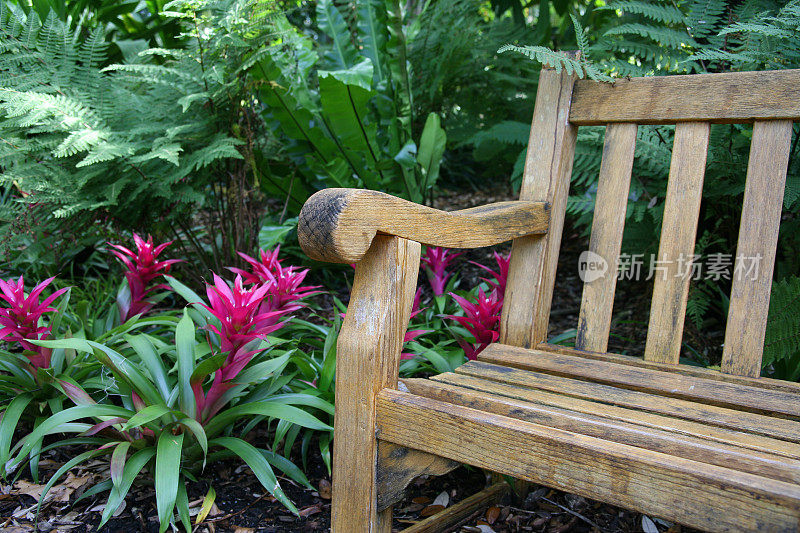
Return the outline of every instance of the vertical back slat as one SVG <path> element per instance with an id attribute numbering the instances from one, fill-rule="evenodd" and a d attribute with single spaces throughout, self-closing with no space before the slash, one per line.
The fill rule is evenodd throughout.
<path id="1" fill-rule="evenodd" d="M 734 270 L 721 367 L 722 372 L 753 377 L 760 376 L 763 349 L 782 204 L 789 157 L 792 132 L 792 122 L 788 120 L 756 121 L 754 124 Z M 754 274 L 751 269 L 754 264 L 757 270 Z"/>
<path id="2" fill-rule="evenodd" d="M 678 363 L 679 359 L 688 293 L 692 270 L 690 266 L 694 251 L 707 155 L 710 127 L 708 122 L 687 122 L 676 124 L 675 136 L 658 254 L 654 268 L 655 276 L 648 331 L 644 356 L 646 360 L 665 363 Z"/>
<path id="3" fill-rule="evenodd" d="M 606 130 L 589 246 L 590 261 L 594 253 L 602 259 L 608 267 L 605 273 L 596 279 L 586 279 L 584 286 L 576 339 L 576 348 L 589 351 L 606 352 L 611 322 L 619 258 L 638 126 L 631 123 L 608 124 Z"/>
<path id="4" fill-rule="evenodd" d="M 577 128 L 569 123 L 568 119 L 575 76 L 563 71 L 559 73 L 552 69 L 543 69 L 540 76 L 520 198 L 524 200 L 542 200 L 550 203 L 550 224 L 546 236 L 530 236 L 514 240 L 501 320 L 500 342 L 523 347 L 530 347 L 546 339 L 550 308 L 574 153 Z"/>

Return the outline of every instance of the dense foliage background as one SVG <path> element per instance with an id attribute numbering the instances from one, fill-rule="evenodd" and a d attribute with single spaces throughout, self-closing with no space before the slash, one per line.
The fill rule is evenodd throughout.
<path id="1" fill-rule="evenodd" d="M 800 2 L 744 1 L 410 0 L 2 0 L 0 6 L 0 275 L 3 282 L 0 364 L 0 464 L 7 464 L 5 476 L 36 475 L 39 455 L 53 445 L 48 434 L 59 423 L 77 435 L 67 442 L 86 447 L 74 463 L 109 454 L 110 480 L 95 491 L 110 491 L 107 520 L 135 481 L 166 471 L 169 483 L 155 485 L 162 530 L 172 521 L 188 522 L 183 482 L 202 475 L 201 463 L 236 455 L 249 465 L 267 489 L 294 511 L 274 480 L 273 467 L 300 484 L 309 485 L 302 468 L 286 459 L 296 443 L 304 465 L 311 452 L 329 462 L 336 341 L 349 269 L 315 268 L 305 285 L 307 260 L 296 245 L 295 220 L 305 198 L 324 187 L 366 187 L 431 205 L 442 191 L 497 191 L 509 183 L 519 188 L 539 70 L 543 61 L 594 79 L 800 67 Z M 405 374 L 449 371 L 496 339 L 508 258 L 498 253 L 474 287 L 456 272 L 455 254 L 428 248 L 422 266 L 428 282 L 418 296 L 400 370 Z M 764 375 L 800 380 L 800 126 L 795 124 L 765 349 Z M 735 250 L 752 128 L 746 125 L 713 125 L 696 253 L 705 258 Z M 657 252 L 674 126 L 640 126 L 623 243 L 624 254 Z M 686 336 L 682 351 L 688 363 L 712 366 L 719 363 L 730 279 L 702 279 L 692 284 L 688 308 L 689 326 L 711 339 L 701 344 Z M 570 227 L 585 237 L 590 230 L 603 144 L 603 128 L 580 128 L 568 214 Z M 255 428 L 265 428 L 272 441 L 258 450 L 242 439 Z M 247 340 L 223 328 L 231 319 L 249 330 Z M 555 331 L 557 342 L 572 342 L 574 330 Z M 580 60 L 570 60 L 554 50 L 581 50 Z M 108 252 L 111 242 L 122 268 Z"/>

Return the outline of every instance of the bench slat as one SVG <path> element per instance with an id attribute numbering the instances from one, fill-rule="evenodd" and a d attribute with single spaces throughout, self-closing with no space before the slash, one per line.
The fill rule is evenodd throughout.
<path id="1" fill-rule="evenodd" d="M 780 70 L 782 71 L 705 74 L 637 78 L 617 80 L 612 84 L 584 80 L 576 81 L 569 121 L 577 125 L 602 125 L 615 122 L 635 122 L 641 124 L 670 124 L 686 121 L 708 121 L 720 123 L 751 122 L 758 119 L 777 119 L 800 118 L 800 100 L 797 96 L 797 89 L 800 84 L 800 70 Z"/>
<path id="2" fill-rule="evenodd" d="M 471 361 L 458 368 L 455 372 L 481 378 L 568 395 L 577 398 L 646 411 L 753 433 L 794 442 L 800 442 L 800 423 L 786 419 L 778 418 L 675 398 L 621 388 L 606 384 L 579 380 L 528 370 L 523 370 L 481 361 Z M 525 365 L 524 358 L 518 358 L 519 367 Z M 509 364 L 503 360 L 503 365 Z"/>
<path id="3" fill-rule="evenodd" d="M 754 125 L 747 175 L 737 251 L 721 366 L 723 372 L 754 377 L 760 374 L 771 287 L 792 132 L 792 121 L 757 121 Z M 754 261 L 758 263 L 754 279 L 747 273 L 747 269 Z"/>
<path id="4" fill-rule="evenodd" d="M 589 251 L 600 256 L 607 264 L 605 275 L 584 284 L 577 332 L 576 347 L 596 351 L 606 351 L 611 322 L 619 256 L 620 252 L 638 127 L 634 123 L 610 124 L 606 131 L 590 239 Z"/>
<path id="5" fill-rule="evenodd" d="M 662 262 L 655 271 L 653 294 L 644 356 L 645 360 L 678 364 L 688 295 L 692 270 L 690 266 L 694 251 L 707 155 L 710 127 L 709 123 L 680 123 L 676 127 L 657 261 Z"/>
<path id="6" fill-rule="evenodd" d="M 708 531 L 743 530 L 795 530 L 800 518 L 800 486 L 755 475 L 561 430 L 392 390 L 382 390 L 378 398 L 377 434 L 378 438 L 529 481 L 560 488 L 573 493 L 659 516 Z"/>
<path id="7" fill-rule="evenodd" d="M 463 374 L 453 373 L 444 373 L 437 376 L 433 382 L 487 392 L 532 403 L 545 405 L 651 428 L 656 428 L 682 435 L 689 435 L 715 442 L 733 445 L 793 459 L 800 460 L 800 445 L 782 440 L 664 415 L 595 402 L 561 394 L 494 381 L 486 380 Z M 424 395 L 412 385 L 418 380 L 408 379 L 404 381 L 412 393 Z"/>
<path id="8" fill-rule="evenodd" d="M 639 357 L 628 355 L 580 350 L 571 347 L 546 343 L 541 343 L 535 348 L 547 352 L 565 354 L 593 360 L 613 362 L 641 368 L 647 368 L 718 381 L 741 384 L 754 387 L 800 394 L 800 383 L 763 377 L 753 377 L 722 373 L 715 369 L 682 364 L 678 365 L 646 361 Z"/>
<path id="9" fill-rule="evenodd" d="M 800 394 L 778 391 L 699 378 L 663 371 L 637 368 L 629 365 L 591 360 L 573 356 L 511 348 L 498 345 L 494 345 L 478 356 L 482 361 L 599 383 L 640 391 L 735 409 L 779 414 L 785 417 L 800 417 Z"/>
<path id="10" fill-rule="evenodd" d="M 502 394 L 508 390 L 498 390 L 490 385 L 497 383 L 475 380 L 475 386 L 481 390 L 471 390 L 461 387 L 425 379 L 411 379 L 403 381 L 411 393 L 442 401 L 577 433 L 707 463 L 794 483 L 800 482 L 800 461 L 764 452 L 709 440 L 692 435 L 674 433 L 662 428 L 643 426 L 600 416 L 510 398 Z"/>
<path id="11" fill-rule="evenodd" d="M 532 236 L 517 238 L 513 244 L 500 329 L 500 338 L 509 343 L 522 346 L 534 345 L 546 339 L 550 308 L 574 156 L 577 128 L 569 124 L 568 119 L 571 97 L 575 76 L 563 70 L 560 74 L 551 69 L 544 69 L 540 76 L 520 195 L 520 200 L 547 201 L 551 208 L 548 232 L 544 237 Z"/>

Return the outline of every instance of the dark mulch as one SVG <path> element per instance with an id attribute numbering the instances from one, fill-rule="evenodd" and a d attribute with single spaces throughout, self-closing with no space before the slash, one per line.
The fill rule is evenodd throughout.
<path id="1" fill-rule="evenodd" d="M 211 475 L 217 498 L 212 514 L 194 531 L 201 532 L 228 531 L 246 533 L 252 531 L 278 533 L 330 531 L 330 478 L 320 458 L 312 458 L 306 473 L 317 490 L 309 491 L 284 478 L 281 485 L 300 510 L 301 517 L 294 517 L 264 491 L 250 471 L 238 462 L 215 464 Z M 463 532 L 596 532 L 681 531 L 681 527 L 636 513 L 562 492 L 534 486 L 525 498 L 509 495 L 495 505 L 476 514 L 454 531 Z M 105 497 L 87 498 L 73 506 L 75 500 L 107 471 L 107 466 L 98 461 L 83 469 L 75 469 L 66 481 L 55 489 L 58 496 L 45 504 L 39 523 L 40 531 L 78 532 L 95 531 Z M 439 509 L 434 503 L 453 504 L 483 489 L 489 482 L 487 474 L 476 468 L 461 467 L 447 475 L 436 478 L 419 478 L 412 483 L 404 500 L 395 506 L 394 529 L 400 530 Z M 577 323 L 582 286 L 578 277 L 578 257 L 589 240 L 570 227 L 565 227 L 549 332 L 555 335 L 574 329 Z M 646 334 L 646 320 L 652 288 L 648 282 L 619 283 L 615 304 L 614 325 L 609 350 L 618 353 L 642 354 Z M 0 485 L 0 531 L 33 531 L 37 486 L 27 479 L 14 486 Z M 154 491 L 150 488 L 140 488 L 130 495 L 119 515 L 102 528 L 103 532 L 157 531 Z M 514 198 L 510 189 L 500 188 L 488 193 L 455 193 L 441 195 L 435 206 L 451 210 Z M 460 259 L 462 287 L 475 286 L 485 273 L 467 261 L 475 261 L 494 267 L 491 249 L 470 250 Z M 192 508 L 197 510 L 208 489 L 207 483 L 193 483 L 187 487 Z M 54 452 L 42 462 L 44 479 L 69 457 L 62 452 Z M 328 299 L 326 307 L 333 313 L 333 303 Z M 495 248 L 505 254 L 509 246 Z M 343 286 L 340 296 L 347 297 Z"/>

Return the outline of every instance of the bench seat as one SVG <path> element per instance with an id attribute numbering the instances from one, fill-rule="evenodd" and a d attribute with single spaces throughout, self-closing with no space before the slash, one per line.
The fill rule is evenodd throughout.
<path id="1" fill-rule="evenodd" d="M 398 391 L 385 390 L 379 393 L 377 415 L 378 438 L 537 483 L 558 487 L 589 497 L 656 515 L 709 531 L 740 530 L 797 530 L 800 516 L 800 389 L 791 384 L 738 376 L 732 383 L 716 372 L 713 378 L 682 373 L 685 366 L 647 368 L 618 355 L 603 359 L 545 350 L 492 345 L 478 357 L 455 370 L 426 379 L 404 379 Z M 749 522 L 743 522 L 743 513 L 730 513 L 732 522 L 725 517 L 725 507 L 747 505 Z M 710 504 L 721 510 L 718 514 L 696 512 Z"/>

